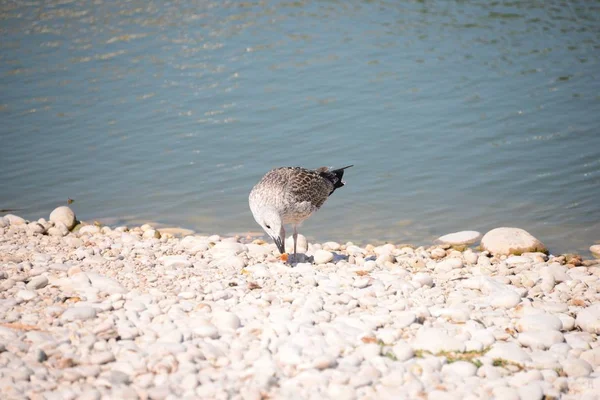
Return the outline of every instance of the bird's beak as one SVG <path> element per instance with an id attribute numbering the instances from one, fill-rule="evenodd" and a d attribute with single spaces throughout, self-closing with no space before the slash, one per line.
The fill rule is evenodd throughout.
<path id="1" fill-rule="evenodd" d="M 281 254 L 284 254 L 285 252 L 285 248 L 283 240 L 282 241 L 281 237 L 272 237 L 273 240 Z"/>

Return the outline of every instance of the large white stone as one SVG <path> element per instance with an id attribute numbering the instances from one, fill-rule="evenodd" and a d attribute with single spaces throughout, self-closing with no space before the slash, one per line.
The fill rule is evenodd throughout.
<path id="1" fill-rule="evenodd" d="M 235 314 L 230 312 L 224 311 L 216 311 L 213 315 L 212 322 L 218 329 L 221 332 L 228 332 L 233 331 L 239 328 L 241 324 L 239 317 Z"/>
<path id="2" fill-rule="evenodd" d="M 27 284 L 27 288 L 31 290 L 34 290 L 43 288 L 47 285 L 49 281 L 47 277 L 43 275 L 39 275 L 32 278 L 30 280 Z"/>
<path id="3" fill-rule="evenodd" d="M 592 366 L 586 361 L 582 359 L 574 359 L 570 358 L 561 362 L 562 367 L 567 376 L 576 378 L 579 377 L 584 377 L 590 375 L 593 371 Z"/>
<path id="4" fill-rule="evenodd" d="M 542 400 L 544 396 L 544 392 L 539 381 L 535 381 L 523 386 L 518 388 L 518 392 L 521 399 L 534 400 Z"/>
<path id="5" fill-rule="evenodd" d="M 600 244 L 595 244 L 597 245 L 591 245 L 589 249 L 593 256 L 597 258 L 600 258 Z"/>
<path id="6" fill-rule="evenodd" d="M 393 354 L 398 361 L 403 362 L 410 359 L 414 357 L 414 352 L 412 348 L 408 343 L 404 341 L 400 341 L 395 344 L 392 349 Z"/>
<path id="7" fill-rule="evenodd" d="M 527 315 L 522 318 L 517 322 L 516 327 L 519 332 L 536 331 L 559 331 L 563 328 L 561 319 L 549 313 L 538 313 L 531 315 Z"/>
<path id="8" fill-rule="evenodd" d="M 595 348 L 585 351 L 580 355 L 581 359 L 582 359 L 588 362 L 591 366 L 596 367 L 594 368 L 600 367 L 600 347 L 595 347 Z"/>
<path id="9" fill-rule="evenodd" d="M 558 331 L 554 330 L 541 330 L 539 331 L 529 331 L 520 333 L 517 339 L 520 344 L 534 349 L 549 349 L 553 345 L 564 341 L 564 337 L 562 333 Z"/>
<path id="10" fill-rule="evenodd" d="M 435 328 L 422 328 L 417 334 L 413 344 L 414 348 L 428 351 L 434 354 L 444 351 L 456 351 L 461 352 L 465 350 L 465 345 L 463 341 L 449 335 L 443 330 Z"/>
<path id="11" fill-rule="evenodd" d="M 68 321 L 83 320 L 91 319 L 96 317 L 96 309 L 92 307 L 88 306 L 77 306 L 66 309 L 62 314 L 60 318 L 64 321 Z"/>
<path id="12" fill-rule="evenodd" d="M 531 360 L 530 356 L 517 344 L 513 342 L 503 343 L 497 342 L 492 345 L 492 347 L 489 352 L 485 355 L 494 359 L 501 359 L 509 361 L 516 363 L 522 364 Z"/>
<path id="13" fill-rule="evenodd" d="M 455 245 L 466 245 L 474 243 L 481 238 L 481 233 L 476 231 L 459 231 L 461 232 L 456 232 L 445 235 L 438 238 L 438 242 L 439 241 L 446 244 Z"/>
<path id="14" fill-rule="evenodd" d="M 92 286 L 93 287 L 103 292 L 111 294 L 120 293 L 126 293 L 128 290 L 116 281 L 111 278 L 104 276 L 94 272 L 86 272 L 85 274 L 90 281 Z"/>
<path id="15" fill-rule="evenodd" d="M 485 234 L 481 241 L 482 248 L 496 255 L 507 255 L 514 254 L 519 255 L 526 252 L 541 252 L 546 253 L 547 249 L 543 243 L 524 230 L 519 228 L 502 227 L 493 229 Z"/>
<path id="16" fill-rule="evenodd" d="M 210 247 L 208 239 L 204 237 L 195 236 L 186 236 L 181 240 L 180 245 L 187 249 L 191 254 L 195 254 L 199 252 L 203 252 L 209 249 Z"/>
<path id="17" fill-rule="evenodd" d="M 29 290 L 19 290 L 16 295 L 16 297 L 22 300 L 27 301 L 34 299 L 37 295 L 36 292 Z"/>
<path id="18" fill-rule="evenodd" d="M 334 256 L 333 253 L 325 250 L 317 250 L 314 255 L 314 263 L 317 264 L 325 264 L 333 260 Z"/>
<path id="19" fill-rule="evenodd" d="M 455 376 L 462 378 L 466 378 L 472 376 L 476 373 L 478 368 L 472 363 L 467 361 L 457 361 L 452 363 L 443 365 L 441 372 L 444 374 Z"/>
<path id="20" fill-rule="evenodd" d="M 224 253 L 229 253 L 238 254 L 247 251 L 247 247 L 241 243 L 230 241 L 222 241 L 215 244 L 215 246 L 211 249 L 211 253 L 215 254 Z"/>
<path id="21" fill-rule="evenodd" d="M 8 214 L 3 217 L 3 218 L 6 223 L 7 221 L 9 225 L 22 225 L 26 224 L 26 220 L 21 217 L 12 214 Z"/>
<path id="22" fill-rule="evenodd" d="M 521 301 L 521 297 L 518 293 L 513 290 L 506 289 L 508 290 L 500 290 L 494 293 L 489 296 L 490 305 L 495 308 L 500 308 L 509 309 L 514 307 L 518 305 Z"/>
<path id="23" fill-rule="evenodd" d="M 55 223 L 62 222 L 70 231 L 75 226 L 76 222 L 76 218 L 75 214 L 69 207 L 65 206 L 60 206 L 62 207 L 58 207 L 52 211 L 49 217 L 49 220 Z"/>
<path id="24" fill-rule="evenodd" d="M 600 334 L 600 304 L 595 304 L 582 310 L 577 314 L 576 321 L 576 325 L 585 331 L 591 333 L 596 334 Z"/>

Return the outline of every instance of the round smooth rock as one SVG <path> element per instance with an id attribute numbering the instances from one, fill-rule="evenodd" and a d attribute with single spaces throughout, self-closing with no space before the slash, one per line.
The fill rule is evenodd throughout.
<path id="1" fill-rule="evenodd" d="M 499 385 L 493 387 L 492 391 L 494 399 L 513 400 L 519 400 L 520 398 L 518 391 L 514 388 L 506 386 Z"/>
<path id="2" fill-rule="evenodd" d="M 414 275 L 412 279 L 413 281 L 421 286 L 424 286 L 433 287 L 433 279 L 430 274 L 422 273 L 421 272 L 414 274 Z"/>
<path id="3" fill-rule="evenodd" d="M 595 348 L 585 351 L 580 355 L 581 359 L 582 359 L 588 362 L 591 366 L 595 367 L 595 368 L 600 366 L 600 347 L 595 347 Z"/>
<path id="4" fill-rule="evenodd" d="M 496 255 L 508 255 L 512 254 L 519 255 L 526 252 L 539 252 L 546 253 L 548 248 L 540 241 L 523 229 L 507 227 L 502 227 L 493 229 L 485 234 L 481 241 L 482 248 Z"/>
<path id="5" fill-rule="evenodd" d="M 74 212 L 70 208 L 66 206 L 58 207 L 52 211 L 49 217 L 49 220 L 55 223 L 61 222 L 70 230 L 75 227 L 76 221 L 76 216 Z"/>
<path id="6" fill-rule="evenodd" d="M 518 392 L 521 399 L 534 400 L 542 400 L 544 396 L 544 392 L 540 384 L 537 380 L 526 385 L 522 386 L 518 388 Z"/>
<path id="7" fill-rule="evenodd" d="M 325 264 L 333 260 L 334 256 L 333 253 L 325 250 L 317 250 L 314 255 L 314 263 L 317 264 Z"/>
<path id="8" fill-rule="evenodd" d="M 85 275 L 90 281 L 92 286 L 100 291 L 105 292 L 110 294 L 121 293 L 126 293 L 127 289 L 125 288 L 116 281 L 108 277 L 99 274 L 94 272 L 86 272 Z M 72 280 L 75 278 L 71 278 Z"/>
<path id="9" fill-rule="evenodd" d="M 146 230 L 145 230 L 142 236 L 145 239 L 150 239 L 154 238 L 159 239 L 161 238 L 161 235 L 159 231 L 152 229 L 148 229 Z"/>
<path id="10" fill-rule="evenodd" d="M 28 301 L 33 299 L 38 296 L 37 295 L 36 292 L 29 290 L 19 290 L 21 291 L 17 292 L 16 297 L 25 301 Z"/>
<path id="11" fill-rule="evenodd" d="M 489 297 L 490 301 L 490 305 L 495 308 L 499 308 L 510 309 L 518 305 L 521 301 L 521 297 L 518 293 L 513 290 L 499 290 L 492 293 Z"/>
<path id="12" fill-rule="evenodd" d="M 573 378 L 589 376 L 593 371 L 592 366 L 586 361 L 582 359 L 566 359 L 562 363 L 563 370 L 568 377 L 575 377 Z"/>
<path id="13" fill-rule="evenodd" d="M 595 304 L 582 310 L 577 314 L 576 321 L 576 325 L 584 331 L 594 334 L 600 334 L 600 304 Z"/>
<path id="14" fill-rule="evenodd" d="M 238 254 L 243 252 L 247 250 L 247 248 L 244 244 L 236 242 L 228 241 L 223 241 L 215 244 L 215 246 L 211 249 L 213 253 L 229 253 Z"/>
<path id="15" fill-rule="evenodd" d="M 600 258 L 600 244 L 596 244 L 598 245 L 591 245 L 589 249 L 592 254 L 595 258 Z"/>
<path id="16" fill-rule="evenodd" d="M 395 344 L 392 349 L 393 354 L 399 362 L 403 362 L 410 359 L 414 357 L 414 351 L 411 346 L 407 342 L 402 341 Z"/>
<path id="17" fill-rule="evenodd" d="M 461 259 L 457 258 L 447 258 L 437 263 L 435 267 L 435 271 L 438 272 L 446 272 L 463 267 L 463 262 Z"/>
<path id="18" fill-rule="evenodd" d="M 168 256 L 164 256 L 157 259 L 165 264 L 163 265 L 167 268 L 176 268 L 174 269 L 183 268 L 188 268 L 192 266 L 192 262 L 184 255 L 172 255 Z"/>
<path id="19" fill-rule="evenodd" d="M 213 339 L 218 339 L 219 335 L 218 329 L 213 324 L 206 322 L 207 323 L 196 324 L 192 329 L 193 333 L 197 336 L 203 338 L 207 337 Z"/>
<path id="20" fill-rule="evenodd" d="M 531 331 L 520 333 L 517 339 L 521 345 L 529 347 L 533 349 L 549 349 L 552 345 L 564 342 L 564 337 L 562 333 L 558 331 L 554 330 L 542 330 L 538 331 Z"/>
<path id="21" fill-rule="evenodd" d="M 46 232 L 46 228 L 41 224 L 37 222 L 32 222 L 28 224 L 28 228 L 31 233 L 33 233 L 42 234 Z"/>
<path id="22" fill-rule="evenodd" d="M 80 306 L 76 307 L 72 307 L 67 309 L 62 313 L 61 318 L 63 321 L 67 321 L 84 320 L 95 318 L 97 312 L 95 308 L 87 306 Z"/>
<path id="23" fill-rule="evenodd" d="M 481 238 L 481 233 L 476 231 L 459 231 L 461 232 L 456 232 L 445 235 L 438 238 L 439 242 L 452 245 L 468 245 L 474 243 Z"/>
<path id="24" fill-rule="evenodd" d="M 106 364 L 115 361 L 115 357 L 113 353 L 109 351 L 105 351 L 103 352 L 95 353 L 90 356 L 90 363 L 93 364 Z"/>
<path id="25" fill-rule="evenodd" d="M 540 313 L 538 314 L 528 315 L 522 318 L 518 321 L 516 325 L 516 329 L 520 332 L 535 331 L 559 331 L 563 329 L 562 322 L 559 318 L 554 315 L 546 313 Z"/>
<path id="26" fill-rule="evenodd" d="M 331 241 L 323 243 L 323 247 L 326 248 L 327 248 L 333 251 L 337 251 L 341 249 L 341 245 L 339 243 Z"/>
<path id="27" fill-rule="evenodd" d="M 26 285 L 29 290 L 35 290 L 43 288 L 48 285 L 48 281 L 49 282 L 47 277 L 42 275 L 40 275 L 32 278 Z"/>
<path id="28" fill-rule="evenodd" d="M 446 252 L 444 249 L 437 247 L 439 248 L 434 248 L 431 252 L 431 258 L 434 259 L 440 259 L 445 257 L 446 256 Z"/>
<path id="29" fill-rule="evenodd" d="M 21 225 L 26 224 L 26 220 L 21 217 L 12 214 L 8 214 L 3 217 L 3 218 L 6 223 L 7 221 L 9 225 Z"/>
<path id="30" fill-rule="evenodd" d="M 239 328 L 241 324 L 239 317 L 235 314 L 230 312 L 222 311 L 218 311 L 213 314 L 212 323 L 221 331 L 230 331 L 235 330 Z"/>
<path id="31" fill-rule="evenodd" d="M 498 342 L 493 344 L 491 349 L 485 355 L 494 359 L 502 359 L 513 362 L 521 364 L 531 360 L 530 356 L 518 345 L 513 342 L 504 343 Z"/>
<path id="32" fill-rule="evenodd" d="M 85 225 L 80 228 L 78 232 L 79 235 L 87 234 L 91 234 L 91 235 L 95 234 L 100 233 L 101 230 L 100 227 L 99 227 L 95 225 Z"/>
<path id="33" fill-rule="evenodd" d="M 435 354 L 444 351 L 448 352 L 453 351 L 463 352 L 465 349 L 465 343 L 454 337 L 449 336 L 445 331 L 435 328 L 424 328 L 418 332 L 413 343 L 414 348 L 425 350 Z"/>
<path id="34" fill-rule="evenodd" d="M 442 374 L 445 374 L 457 376 L 464 378 L 472 376 L 476 374 L 477 370 L 477 366 L 470 362 L 466 361 L 457 361 L 452 363 L 444 365 L 441 370 Z"/>

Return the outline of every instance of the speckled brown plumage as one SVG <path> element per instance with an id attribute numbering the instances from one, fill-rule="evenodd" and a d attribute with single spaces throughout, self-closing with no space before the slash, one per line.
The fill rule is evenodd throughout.
<path id="1" fill-rule="evenodd" d="M 338 188 L 344 185 L 342 178 L 345 167 L 337 170 L 330 170 L 326 167 L 322 167 L 315 170 L 311 170 L 299 167 L 281 167 L 269 171 L 257 184 L 250 193 L 250 203 L 260 207 L 268 205 L 273 206 L 279 211 L 284 223 L 292 223 L 296 224 L 304 220 L 321 207 L 330 195 Z"/>

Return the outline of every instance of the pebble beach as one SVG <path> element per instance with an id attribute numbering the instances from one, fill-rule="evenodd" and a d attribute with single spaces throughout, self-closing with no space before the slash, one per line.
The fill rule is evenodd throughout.
<path id="1" fill-rule="evenodd" d="M 311 261 L 291 266 L 283 263 L 273 242 L 243 237 L 176 235 L 151 227 L 103 226 L 79 223 L 71 209 L 61 206 L 45 218 L 29 222 L 15 215 L 0 216 L 0 399 L 339 399 L 541 399 L 600 399 L 600 259 L 572 254 L 552 255 L 538 239 L 517 228 L 502 228 L 482 234 L 468 231 L 448 235 L 425 247 L 393 242 L 378 246 L 336 242 L 310 243 L 300 234 L 299 249 Z M 590 251 L 596 256 L 600 250 L 592 241 Z"/>

